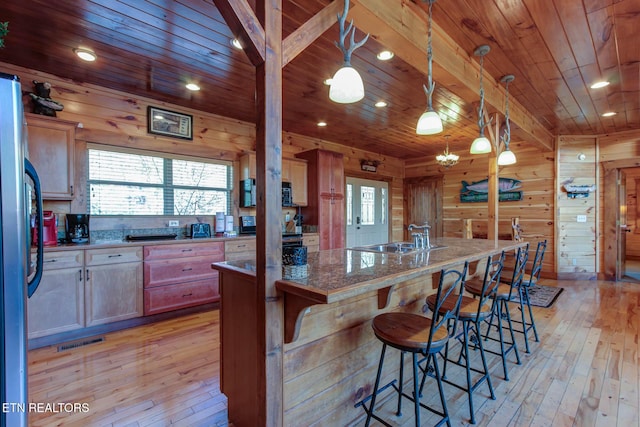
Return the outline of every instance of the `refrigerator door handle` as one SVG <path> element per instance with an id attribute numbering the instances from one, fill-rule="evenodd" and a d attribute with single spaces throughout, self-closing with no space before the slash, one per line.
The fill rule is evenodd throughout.
<path id="1" fill-rule="evenodd" d="M 25 159 L 25 172 L 32 180 L 34 184 L 34 189 L 36 197 L 37 233 L 38 233 L 37 246 L 36 268 L 34 276 L 28 281 L 27 285 L 28 297 L 31 297 L 35 292 L 41 280 L 43 269 L 43 220 L 42 197 L 40 181 L 35 168 L 29 160 Z M 27 258 L 27 262 L 31 263 L 30 245 L 28 241 L 26 246 Z"/>

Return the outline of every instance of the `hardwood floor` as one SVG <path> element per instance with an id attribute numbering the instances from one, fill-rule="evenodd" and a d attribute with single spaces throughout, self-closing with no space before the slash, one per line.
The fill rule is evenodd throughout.
<path id="1" fill-rule="evenodd" d="M 531 354 L 525 354 L 521 344 L 522 365 L 509 364 L 510 381 L 504 381 L 498 358 L 488 354 L 497 400 L 489 400 L 487 388 L 482 385 L 475 394 L 477 426 L 640 426 L 640 371 L 639 366 L 640 284 L 623 282 L 567 281 L 542 280 L 543 284 L 565 287 L 564 291 L 551 308 L 534 308 L 540 335 L 540 343 L 533 343 Z M 60 352 L 51 347 L 29 351 L 29 390 L 31 402 L 56 403 L 88 403 L 88 412 L 66 413 L 30 413 L 30 426 L 226 426 L 226 398 L 219 391 L 219 356 L 218 311 L 212 311 L 107 334 L 104 341 Z M 469 417 L 466 395 L 452 387 L 445 385 L 453 425 L 467 425 Z M 392 413 L 396 403 L 388 400 L 380 411 L 393 425 L 414 425 L 410 402 L 405 402 L 404 417 L 398 418 Z M 436 420 L 423 410 L 423 425 L 432 425 Z M 449 369 L 449 378 L 462 380 L 461 370 Z"/>

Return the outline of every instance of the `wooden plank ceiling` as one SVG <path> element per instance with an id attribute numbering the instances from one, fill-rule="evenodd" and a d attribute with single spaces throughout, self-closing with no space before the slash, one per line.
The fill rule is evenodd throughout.
<path id="1" fill-rule="evenodd" d="M 517 79 L 509 86 L 513 107 L 524 113 L 515 124 L 512 110 L 513 147 L 535 144 L 542 146 L 556 134 L 584 135 L 610 133 L 640 128 L 640 46 L 635 37 L 640 15 L 640 0 L 489 0 L 481 2 L 466 0 L 438 0 L 433 7 L 434 35 L 434 107 L 445 120 L 445 132 L 435 136 L 415 136 L 415 123 L 427 104 L 421 85 L 426 82 L 425 26 L 427 5 L 419 0 L 352 0 L 351 18 L 372 34 L 369 41 L 354 53 L 352 65 L 361 72 L 365 85 L 366 99 L 352 105 L 333 104 L 328 98 L 328 87 L 322 83 L 341 66 L 342 58 L 334 43 L 338 36 L 337 23 L 284 68 L 284 129 L 399 158 L 431 156 L 444 150 L 444 134 L 450 134 L 451 151 L 466 151 L 477 134 L 478 66 L 472 51 L 483 43 L 492 47 L 485 60 L 485 87 L 488 97 L 495 92 L 489 111 L 504 111 L 502 75 L 513 74 Z M 61 0 L 54 2 L 27 0 L 0 3 L 0 22 L 8 21 L 10 31 L 0 52 L 0 61 L 40 70 L 77 81 L 91 83 L 245 121 L 255 121 L 255 69 L 243 51 L 231 47 L 233 35 L 210 0 L 133 0 L 113 1 Z M 284 38 L 326 6 L 332 0 L 284 0 Z M 95 63 L 79 62 L 71 49 L 81 46 L 91 47 L 100 56 Z M 403 40 L 391 21 L 396 14 L 402 21 L 398 27 L 417 19 L 422 25 L 409 27 Z M 375 55 L 386 47 L 398 53 L 386 63 L 377 59 Z M 590 89 L 590 84 L 602 77 L 612 83 L 604 89 Z M 189 81 L 197 82 L 203 90 L 192 93 L 183 87 Z M 452 54 L 461 66 L 447 70 Z M 389 106 L 379 109 L 373 105 L 383 99 Z M 600 114 L 614 110 L 616 116 L 605 118 Z M 329 125 L 319 129 L 317 121 L 325 121 Z M 365 35 L 359 30 L 356 40 Z M 32 88 L 25 82 L 26 92 Z"/>

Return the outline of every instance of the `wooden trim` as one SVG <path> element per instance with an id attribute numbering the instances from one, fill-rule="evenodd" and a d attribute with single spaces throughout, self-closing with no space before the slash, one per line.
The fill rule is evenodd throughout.
<path id="1" fill-rule="evenodd" d="M 254 66 L 262 64 L 265 60 L 265 52 L 266 48 L 265 35 L 265 31 L 259 23 L 259 20 L 249 4 L 246 0 L 212 0 L 234 35 L 241 41 L 244 51 Z"/>
<path id="2" fill-rule="evenodd" d="M 618 187 L 617 181 L 619 176 L 619 169 L 640 166 L 640 161 L 634 158 L 601 162 L 604 172 L 604 183 L 602 191 L 604 192 L 603 236 L 604 264 L 601 270 L 604 275 L 605 280 L 616 280 L 617 273 L 618 251 L 618 243 L 617 242 L 619 229 L 618 224 L 618 208 L 619 204 Z"/>
<path id="3" fill-rule="evenodd" d="M 285 66 L 326 31 L 337 22 L 336 16 L 342 11 L 343 6 L 343 2 L 339 0 L 335 0 L 328 5 L 292 33 L 283 41 L 282 56 L 282 65 Z"/>

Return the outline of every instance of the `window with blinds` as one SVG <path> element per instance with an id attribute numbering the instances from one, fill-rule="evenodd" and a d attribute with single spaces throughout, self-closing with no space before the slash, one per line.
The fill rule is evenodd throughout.
<path id="1" fill-rule="evenodd" d="M 88 192 L 89 196 L 89 213 L 95 215 L 212 215 L 219 211 L 230 215 L 233 177 L 231 164 L 199 159 L 180 158 L 141 152 L 104 150 L 90 147 L 88 150 L 89 162 Z"/>

